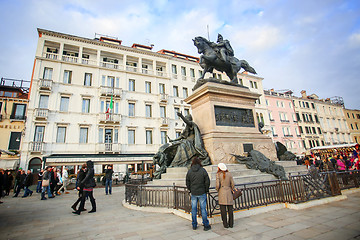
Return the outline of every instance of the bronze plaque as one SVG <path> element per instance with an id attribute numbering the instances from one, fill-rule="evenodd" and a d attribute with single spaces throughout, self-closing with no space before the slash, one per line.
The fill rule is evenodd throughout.
<path id="1" fill-rule="evenodd" d="M 245 127 L 255 127 L 253 113 L 252 109 L 234 108 L 230 107 L 218 106 L 215 105 L 215 115 L 216 125 L 220 126 L 224 126 Z"/>

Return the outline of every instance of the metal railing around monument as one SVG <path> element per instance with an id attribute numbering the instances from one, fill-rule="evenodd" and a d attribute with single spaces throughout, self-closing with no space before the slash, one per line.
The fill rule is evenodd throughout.
<path id="1" fill-rule="evenodd" d="M 335 172 L 322 172 L 314 175 L 308 174 L 289 175 L 289 180 L 277 180 L 234 185 L 238 188 L 242 190 L 242 195 L 234 201 L 233 211 L 242 210 L 279 203 L 298 203 L 339 195 L 341 194 L 341 190 L 358 187 L 360 182 L 360 171 Z M 125 201 L 130 204 L 141 206 L 162 207 L 180 209 L 188 213 L 191 213 L 191 197 L 189 192 L 186 187 L 174 186 L 159 186 L 147 185 L 125 184 Z M 220 214 L 220 209 L 218 203 L 218 194 L 215 188 L 210 188 L 207 198 L 207 209 L 209 217 Z M 197 212 L 200 214 L 199 207 Z"/>

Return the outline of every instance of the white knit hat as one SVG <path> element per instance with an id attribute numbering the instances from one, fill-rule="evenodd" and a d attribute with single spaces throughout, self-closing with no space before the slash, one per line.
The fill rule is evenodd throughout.
<path id="1" fill-rule="evenodd" d="M 223 171 L 226 171 L 227 169 L 226 165 L 223 163 L 219 163 L 218 166 L 219 169 Z"/>

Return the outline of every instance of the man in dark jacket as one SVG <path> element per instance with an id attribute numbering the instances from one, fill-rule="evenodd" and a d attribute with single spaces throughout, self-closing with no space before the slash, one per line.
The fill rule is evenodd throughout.
<path id="1" fill-rule="evenodd" d="M 112 169 L 112 166 L 109 165 L 106 170 L 105 173 L 105 192 L 107 196 L 109 192 L 110 196 L 112 192 L 112 176 L 114 172 Z"/>
<path id="2" fill-rule="evenodd" d="M 83 188 L 81 188 L 78 186 L 82 181 L 85 178 L 86 174 L 86 164 L 83 164 L 81 169 L 79 171 L 77 177 L 77 184 L 76 188 L 78 191 L 78 197 L 77 201 L 70 207 L 75 211 L 77 211 L 76 206 L 81 202 L 83 194 Z M 84 208 L 79 211 L 85 211 L 86 209 Z"/>
<path id="3" fill-rule="evenodd" d="M 19 178 L 18 183 L 16 188 L 15 195 L 12 197 L 17 197 L 20 192 L 21 189 L 25 187 L 24 186 L 26 175 L 24 170 L 21 170 L 20 180 Z"/>
<path id="4" fill-rule="evenodd" d="M 27 174 L 24 181 L 24 185 L 25 189 L 24 194 L 22 197 L 23 198 L 27 197 L 29 195 L 31 196 L 33 192 L 28 188 L 32 185 L 33 181 L 33 173 L 32 175 L 31 170 L 27 170 Z"/>
<path id="5" fill-rule="evenodd" d="M 94 166 L 93 162 L 90 160 L 86 162 L 87 168 L 87 170 L 85 178 L 80 182 L 79 183 L 79 187 L 77 188 L 83 188 L 83 195 L 81 201 L 80 206 L 78 210 L 73 212 L 75 214 L 80 215 L 81 211 L 81 209 L 84 209 L 85 203 L 86 193 L 89 196 L 92 207 L 92 209 L 88 213 L 92 213 L 96 212 L 96 204 L 95 199 L 93 196 L 93 189 L 96 185 L 96 183 L 94 177 Z"/>
<path id="6" fill-rule="evenodd" d="M 206 204 L 207 194 L 209 192 L 210 180 L 207 171 L 201 166 L 201 161 L 198 157 L 194 157 L 192 161 L 191 167 L 188 171 L 186 177 L 186 185 L 191 194 L 192 218 L 192 222 L 193 230 L 197 230 L 197 205 L 199 201 L 200 203 L 201 213 L 204 227 L 204 231 L 207 231 L 211 229 L 211 227 L 207 218 Z"/>
<path id="7" fill-rule="evenodd" d="M 13 188 L 14 194 L 17 190 L 17 187 L 20 181 L 20 179 L 22 172 L 22 168 L 18 168 L 20 169 L 16 172 L 14 186 L 14 190 Z"/>

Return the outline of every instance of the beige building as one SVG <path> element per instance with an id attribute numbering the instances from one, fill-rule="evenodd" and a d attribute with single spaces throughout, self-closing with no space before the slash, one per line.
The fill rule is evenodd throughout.
<path id="1" fill-rule="evenodd" d="M 88 160 L 94 160 L 96 173 L 101 173 L 105 165 L 113 163 L 115 172 L 148 170 L 152 162 L 152 156 L 162 144 L 166 143 L 168 138 L 173 139 L 180 135 L 185 125 L 175 112 L 180 111 L 185 115 L 191 113 L 191 107 L 182 100 L 192 94 L 192 89 L 202 70 L 198 63 L 198 58 L 168 50 L 152 51 L 152 47 L 133 43 L 132 47 L 123 46 L 119 39 L 100 36 L 95 40 L 46 30 L 38 29 L 39 37 L 35 58 L 34 71 L 31 88 L 27 123 L 21 165 L 27 169 L 32 160 L 36 159 L 46 165 L 68 166 L 71 172 L 75 172 L 79 165 Z M 239 73 L 244 76 L 244 86 L 251 85 L 250 80 L 258 82 L 254 91 L 262 91 L 261 78 Z M 226 79 L 224 74 L 217 73 L 217 77 Z"/>
<path id="2" fill-rule="evenodd" d="M 347 125 L 350 132 L 350 135 L 352 142 L 356 143 L 360 143 L 360 110 L 344 109 L 343 109 Z"/>
<path id="3" fill-rule="evenodd" d="M 312 97 L 306 95 L 306 91 L 302 90 L 301 93 L 301 97 L 292 97 L 295 113 L 296 119 L 298 124 L 301 137 L 303 142 L 302 147 L 306 149 L 310 149 L 317 146 L 324 146 L 325 144 L 323 134 L 320 123 L 316 106 L 314 101 Z"/>
<path id="4" fill-rule="evenodd" d="M 11 170 L 15 170 L 19 166 L 20 160 L 20 151 L 22 139 L 24 133 L 26 117 L 26 111 L 28 103 L 28 93 L 30 82 L 28 81 L 9 79 L 2 78 L 0 84 L 0 149 L 1 153 L 0 160 L 0 168 Z"/>

